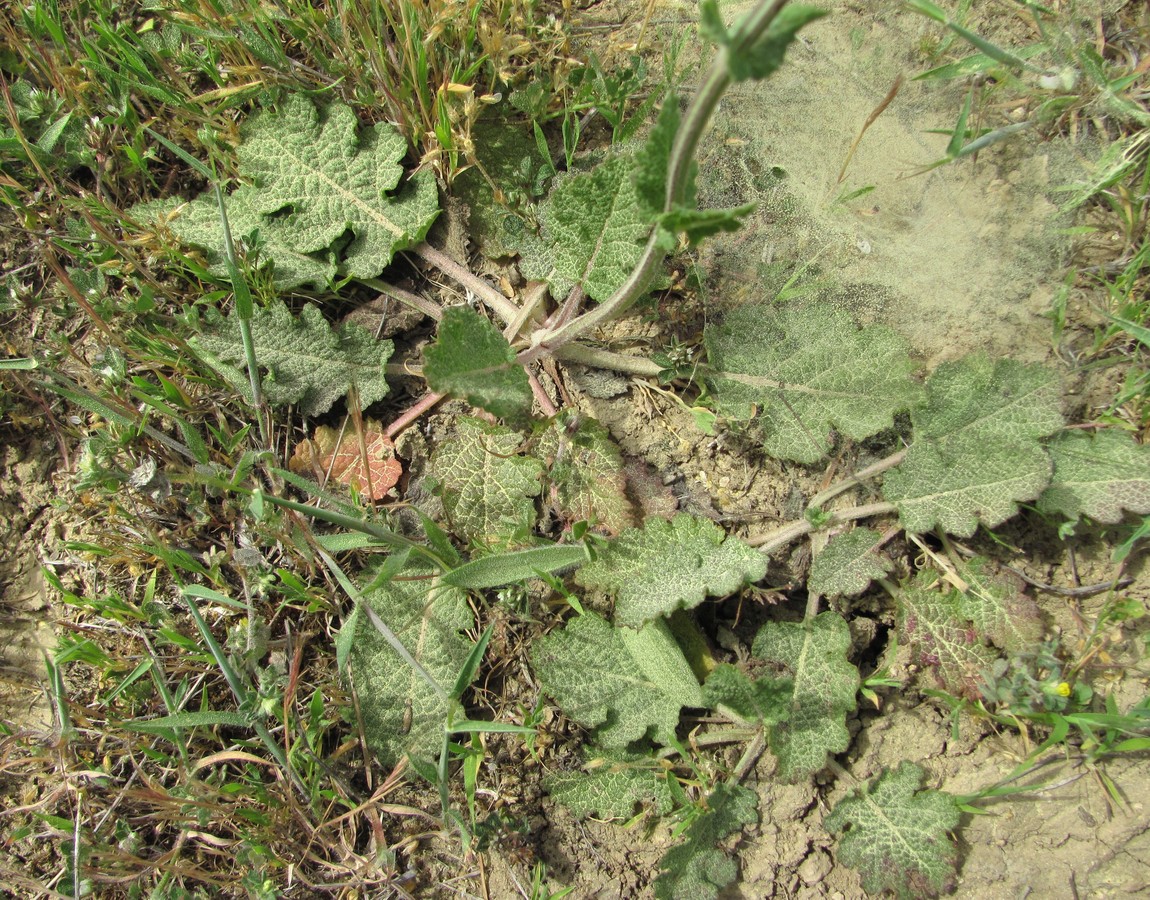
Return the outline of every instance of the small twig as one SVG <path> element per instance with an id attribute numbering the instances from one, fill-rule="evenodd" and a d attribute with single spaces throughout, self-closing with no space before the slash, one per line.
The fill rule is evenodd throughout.
<path id="1" fill-rule="evenodd" d="M 475 275 L 458 263 L 445 253 L 424 242 L 411 249 L 413 252 L 468 289 L 506 323 L 512 323 L 520 313 L 519 308 L 485 280 Z"/>
<path id="2" fill-rule="evenodd" d="M 732 777 L 735 783 L 741 782 L 754 767 L 766 748 L 766 739 L 765 728 L 760 728 L 748 745 L 733 772 Z"/>
<path id="3" fill-rule="evenodd" d="M 426 412 L 432 408 L 447 395 L 432 392 L 425 395 L 389 425 L 385 432 L 388 439 L 394 441 L 397 436 Z"/>
<path id="4" fill-rule="evenodd" d="M 749 537 L 745 542 L 751 546 L 756 547 L 763 553 L 768 554 L 802 536 L 816 530 L 816 526 L 808 519 L 801 519 L 783 525 L 765 534 Z M 835 511 L 819 528 L 873 516 L 890 514 L 897 511 L 895 504 L 888 502 L 877 502 L 871 504 Z"/>
<path id="5" fill-rule="evenodd" d="M 440 307 L 427 299 L 377 278 L 363 279 L 362 283 L 386 296 L 422 313 L 437 322 L 441 320 L 443 312 Z"/>
<path id="6" fill-rule="evenodd" d="M 535 373 L 528 369 L 527 372 L 530 385 L 535 398 L 545 416 L 552 417 L 558 413 L 556 408 L 544 390 Z"/>
<path id="7" fill-rule="evenodd" d="M 866 132 L 886 109 L 895 98 L 903 83 L 903 74 L 899 73 L 887 95 L 870 114 L 852 143 L 849 149 L 835 184 L 841 184 L 845 177 L 848 168 Z"/>
<path id="8" fill-rule="evenodd" d="M 808 503 L 808 507 L 820 509 L 824 508 L 826 504 L 840 494 L 857 486 L 861 486 L 864 481 L 900 464 L 905 458 L 908 450 L 904 449 L 850 475 L 813 496 Z"/>

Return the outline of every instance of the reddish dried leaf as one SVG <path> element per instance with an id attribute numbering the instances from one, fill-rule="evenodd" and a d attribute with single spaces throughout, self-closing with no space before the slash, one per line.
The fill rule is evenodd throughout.
<path id="1" fill-rule="evenodd" d="M 297 473 L 320 476 L 330 471 L 330 478 L 348 486 L 375 500 L 383 499 L 399 480 L 403 471 L 401 463 L 394 455 L 394 445 L 386 435 L 380 423 L 369 419 L 364 422 L 363 443 L 354 429 L 347 429 L 337 444 L 338 432 L 326 426 L 318 426 L 312 439 L 303 441 L 296 447 L 288 468 Z M 363 453 L 365 447 L 367 456 L 365 461 Z"/>

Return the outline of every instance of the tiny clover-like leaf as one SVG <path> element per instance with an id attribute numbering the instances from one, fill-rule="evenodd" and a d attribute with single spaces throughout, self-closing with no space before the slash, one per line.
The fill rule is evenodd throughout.
<path id="1" fill-rule="evenodd" d="M 453 438 L 439 444 L 428 466 L 438 479 L 445 511 L 459 533 L 470 541 L 485 545 L 503 545 L 522 541 L 535 522 L 536 512 L 532 498 L 540 494 L 542 466 L 538 460 L 521 454 L 523 438 L 511 429 L 468 418 L 459 418 Z"/>
<path id="2" fill-rule="evenodd" d="M 886 327 L 872 326 L 858 330 L 848 314 L 829 305 L 816 303 L 778 308 L 763 304 L 746 305 L 730 312 L 723 323 L 706 328 L 705 339 L 714 375 L 711 382 L 721 412 L 748 418 L 755 407 L 760 408 L 765 450 L 770 456 L 812 464 L 825 456 L 832 446 L 832 428 L 858 441 L 892 426 L 894 414 L 910 407 L 920 397 L 920 389 L 910 378 L 912 367 L 905 341 Z"/>
<path id="3" fill-rule="evenodd" d="M 560 178 L 539 211 L 542 228 L 542 241 L 535 242 L 521 260 L 521 270 L 526 277 L 548 281 L 555 296 L 565 296 L 575 285 L 581 284 L 587 297 L 601 301 L 611 296 L 633 271 L 640 259 L 653 222 L 637 195 L 634 178 L 636 162 L 632 156 L 616 156 L 591 171 Z"/>
<path id="4" fill-rule="evenodd" d="M 1060 391 L 1057 376 L 1044 368 L 1006 360 L 992 361 L 985 353 L 978 353 L 939 367 L 927 381 L 927 403 L 911 412 L 915 428 L 914 441 L 903 463 L 884 478 L 884 496 L 897 505 L 902 524 L 908 531 L 921 532 L 938 526 L 958 536 L 972 535 L 980 522 L 991 528 L 1017 513 L 1017 503 L 1036 499 L 1050 481 L 1051 463 L 1048 455 L 1038 440 L 1061 428 Z"/>
<path id="5" fill-rule="evenodd" d="M 794 686 L 791 678 L 766 676 L 753 680 L 735 666 L 724 663 L 716 666 L 708 677 L 704 686 L 704 697 L 709 708 L 725 707 L 747 721 L 774 725 L 786 719 L 790 714 Z"/>
<path id="6" fill-rule="evenodd" d="M 912 580 L 902 585 L 895 594 L 896 618 L 900 643 L 912 647 L 917 665 L 934 671 L 939 681 L 948 691 L 972 699 L 980 697 L 979 686 L 985 672 L 990 669 L 998 654 L 987 645 L 971 620 L 964 595 L 956 588 L 943 584 L 930 572 L 922 571 Z"/>
<path id="7" fill-rule="evenodd" d="M 838 803 L 824 821 L 825 828 L 833 834 L 842 834 L 837 851 L 838 859 L 862 873 L 864 888 L 874 896 L 888 889 L 901 899 L 934 897 L 953 889 L 958 855 L 951 834 L 960 824 L 961 813 L 954 796 L 932 789 L 920 790 L 924 773 L 920 767 L 904 760 L 896 770 L 884 770 L 880 776 Z"/>
<path id="8" fill-rule="evenodd" d="M 864 528 L 857 528 L 845 533 L 835 536 L 813 560 L 807 586 L 809 591 L 828 597 L 844 595 L 852 596 L 865 590 L 873 579 L 880 578 L 891 569 L 892 564 L 886 557 L 874 552 L 882 536 L 876 531 Z"/>
<path id="9" fill-rule="evenodd" d="M 367 615 L 360 615 L 350 653 L 350 670 L 356 687 L 368 742 L 384 766 L 392 766 L 406 754 L 424 762 L 438 758 L 448 709 L 446 701 L 396 653 Z M 414 657 L 445 691 L 450 691 L 473 646 L 464 633 L 475 624 L 464 590 L 440 585 L 432 572 L 407 568 L 402 577 L 365 592 L 364 598 Z M 363 579 L 370 582 L 373 573 L 368 571 Z"/>
<path id="10" fill-rule="evenodd" d="M 544 786 L 553 799 L 581 817 L 591 816 L 622 819 L 629 818 L 634 814 L 636 803 L 651 803 L 659 816 L 668 813 L 673 805 L 672 793 L 667 781 L 668 771 L 654 763 L 650 756 L 630 756 L 626 754 L 616 754 L 589 759 L 581 771 L 554 774 L 544 779 Z"/>
<path id="11" fill-rule="evenodd" d="M 682 706 L 699 707 L 703 704 L 702 690 L 664 620 L 656 620 L 637 632 L 626 628 L 616 628 L 597 615 L 589 612 L 572 620 L 562 629 L 538 640 L 533 653 L 533 668 L 545 692 L 553 697 L 567 716 L 587 728 L 594 729 L 601 747 L 618 750 L 649 735 L 662 744 L 673 738 Z"/>
<path id="12" fill-rule="evenodd" d="M 1079 430 L 1067 430 L 1056 435 L 1047 445 L 1054 462 L 1054 473 L 1049 486 L 1039 498 L 1038 507 L 1042 513 L 1061 515 L 1072 521 L 1086 515 L 1097 522 L 1112 524 L 1120 522 L 1124 510 L 1142 515 L 1150 513 L 1150 446 L 1137 444 L 1128 434 L 1109 428 L 1092 435 Z"/>
<path id="13" fill-rule="evenodd" d="M 601 551 L 598 558 L 582 567 L 574 577 L 579 585 L 612 593 L 616 598 L 616 619 L 621 624 L 636 628 L 651 620 L 680 608 L 689 609 L 698 605 L 708 596 L 727 596 L 739 590 L 744 584 L 760 580 L 766 573 L 767 561 L 764 555 L 724 532 L 711 522 L 681 513 L 672 520 L 651 519 L 641 528 L 628 529 Z"/>
<path id="14" fill-rule="evenodd" d="M 605 427 L 595 421 L 572 415 L 560 415 L 540 437 L 535 453 L 547 466 L 546 480 L 550 489 L 547 497 L 556 512 L 568 522 L 588 521 L 614 535 L 634 523 L 635 517 L 631 501 L 627 495 L 622 455 Z"/>
<path id="15" fill-rule="evenodd" d="M 238 151 L 240 174 L 251 182 L 237 189 L 227 200 L 230 229 L 237 238 L 258 235 L 262 261 L 273 261 L 276 284 L 282 288 L 327 282 L 336 270 L 358 278 L 376 278 L 390 262 L 394 253 L 421 241 L 438 213 L 438 191 L 432 174 L 426 171 L 401 184 L 404 172 L 400 163 L 409 148 L 397 128 L 385 123 L 362 129 L 351 107 L 335 102 L 321 111 L 303 95 L 291 95 L 274 110 L 266 109 L 245 122 Z M 214 200 L 204 196 L 190 204 L 167 224 L 181 240 L 207 248 L 212 270 L 225 275 L 222 229 Z"/>
<path id="16" fill-rule="evenodd" d="M 257 361 L 266 373 L 261 380 L 263 393 L 272 405 L 296 404 L 302 415 L 313 416 L 324 413 L 354 385 L 358 391 L 361 404 L 366 407 L 384 397 L 388 391 L 384 367 L 393 350 L 391 341 L 376 341 L 367 330 L 353 324 L 345 324 L 333 330 L 315 304 L 306 304 L 298 317 L 294 317 L 283 302 L 277 299 L 257 311 L 251 321 L 251 330 Z M 205 316 L 203 332 L 190 340 L 193 347 L 235 387 L 251 400 L 250 382 L 245 372 L 246 358 L 237 315 L 226 317 L 210 309 Z"/>
<path id="17" fill-rule="evenodd" d="M 510 421 L 521 421 L 527 418 L 531 408 L 532 396 L 527 374 L 504 336 L 491 322 L 467 306 L 456 306 L 446 310 L 439 325 L 437 341 L 424 350 L 424 375 L 430 388 L 439 393 L 446 393 L 463 398 L 470 404 Z"/>
<path id="18" fill-rule="evenodd" d="M 661 873 L 654 883 L 655 897 L 659 900 L 715 900 L 721 891 L 737 878 L 737 863 L 720 848 L 744 828 L 758 823 L 758 798 L 754 792 L 738 784 L 719 783 L 707 798 L 707 808 L 695 816 L 685 830 L 683 842 L 667 851 L 660 862 Z"/>
<path id="19" fill-rule="evenodd" d="M 803 623 L 768 622 L 760 630 L 752 645 L 753 656 L 786 668 L 793 680 L 789 717 L 768 729 L 768 745 L 778 760 L 778 775 L 786 781 L 797 781 L 824 768 L 828 753 L 840 753 L 850 744 L 845 715 L 855 708 L 859 679 L 858 670 L 846 659 L 851 644 L 847 623 L 837 613 L 825 612 Z"/>

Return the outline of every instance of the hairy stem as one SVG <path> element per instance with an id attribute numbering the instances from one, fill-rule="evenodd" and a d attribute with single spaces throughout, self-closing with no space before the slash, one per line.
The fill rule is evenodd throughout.
<path id="1" fill-rule="evenodd" d="M 501 318 L 506 323 L 514 322 L 520 311 L 518 307 L 490 284 L 458 263 L 445 253 L 433 247 L 426 241 L 412 248 L 413 252 L 467 289 Z"/>
<path id="2" fill-rule="evenodd" d="M 907 450 L 903 449 L 865 468 L 854 473 L 830 486 L 812 497 L 808 504 L 808 508 L 821 509 L 831 500 L 844 492 L 862 484 L 866 480 L 900 464 L 905 458 Z"/>
<path id="3" fill-rule="evenodd" d="M 553 356 L 562 361 L 639 376 L 657 377 L 664 368 L 657 363 L 645 357 L 633 356 L 590 347 L 580 344 L 570 343 L 556 349 Z"/>
<path id="4" fill-rule="evenodd" d="M 732 37 L 731 46 L 719 48 L 703 82 L 695 94 L 675 137 L 668 166 L 664 213 L 682 204 L 688 182 L 691 163 L 711 116 L 731 82 L 729 61 L 732 54 L 746 53 L 763 34 L 788 0 L 764 0 L 746 16 Z M 653 270 L 665 253 L 659 244 L 657 230 L 653 228 L 640 260 L 626 280 L 609 298 L 587 313 L 557 328 L 542 329 L 531 337 L 532 346 L 520 354 L 520 362 L 528 362 L 619 316 L 644 293 Z"/>
<path id="5" fill-rule="evenodd" d="M 363 279 L 362 283 L 386 296 L 422 313 L 437 322 L 441 320 L 443 313 L 440 307 L 425 298 L 376 278 Z"/>
<path id="6" fill-rule="evenodd" d="M 888 502 L 877 502 L 871 504 L 835 511 L 825 522 L 818 526 L 806 519 L 796 520 L 781 526 L 765 534 L 754 536 L 746 540 L 747 544 L 757 548 L 762 552 L 768 554 L 806 534 L 832 525 L 874 516 L 889 514 L 897 511 L 895 504 Z"/>
<path id="7" fill-rule="evenodd" d="M 413 423 L 422 415 L 442 400 L 447 395 L 435 393 L 428 393 L 389 425 L 386 431 L 386 436 L 393 441 L 399 434 Z"/>

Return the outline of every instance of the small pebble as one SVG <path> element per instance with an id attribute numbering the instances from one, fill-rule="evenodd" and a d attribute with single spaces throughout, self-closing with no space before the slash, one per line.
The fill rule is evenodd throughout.
<path id="1" fill-rule="evenodd" d="M 813 886 L 823 881 L 832 870 L 832 861 L 825 851 L 817 849 L 809 854 L 800 865 L 798 869 L 798 876 L 806 886 Z"/>

